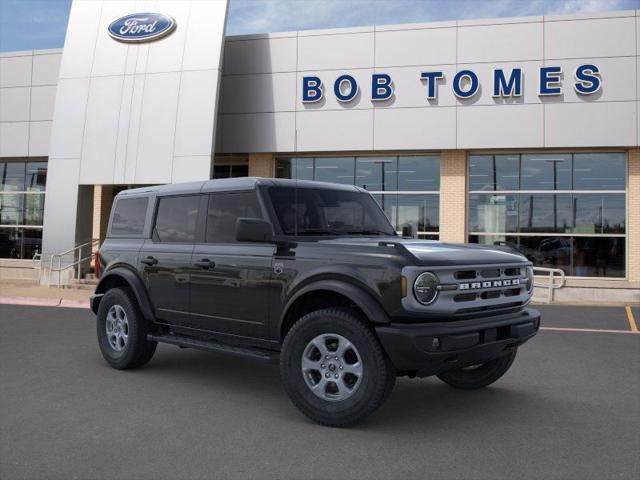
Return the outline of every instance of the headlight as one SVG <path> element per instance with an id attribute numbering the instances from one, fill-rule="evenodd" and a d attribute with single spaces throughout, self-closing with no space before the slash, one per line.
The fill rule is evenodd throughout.
<path id="1" fill-rule="evenodd" d="M 439 279 L 436 275 L 430 272 L 426 272 L 419 275 L 415 281 L 413 289 L 416 298 L 422 305 L 428 305 L 434 302 L 437 296 L 438 292 Z"/>
<path id="2" fill-rule="evenodd" d="M 527 292 L 530 293 L 533 291 L 534 281 L 533 267 L 529 266 L 527 267 L 526 268 L 526 284 Z"/>

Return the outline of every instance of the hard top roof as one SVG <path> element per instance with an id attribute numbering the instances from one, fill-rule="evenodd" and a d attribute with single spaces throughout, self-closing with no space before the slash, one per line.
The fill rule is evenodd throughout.
<path id="1" fill-rule="evenodd" d="M 284 179 L 253 177 L 236 177 L 238 178 L 218 179 L 196 182 L 189 182 L 143 187 L 125 190 L 119 193 L 117 197 L 139 196 L 152 194 L 159 195 L 168 195 L 198 193 L 206 193 L 249 190 L 254 189 L 259 185 L 264 186 L 299 187 L 297 188 L 317 188 L 350 191 L 359 191 L 364 192 L 365 190 L 357 186 L 304 180 Z"/>

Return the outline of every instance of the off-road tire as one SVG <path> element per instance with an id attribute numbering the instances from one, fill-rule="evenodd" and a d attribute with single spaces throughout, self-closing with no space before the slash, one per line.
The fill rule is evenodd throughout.
<path id="1" fill-rule="evenodd" d="M 126 288 L 114 288 L 107 291 L 100 302 L 97 315 L 97 333 L 99 346 L 103 356 L 110 366 L 116 369 L 130 369 L 142 366 L 149 362 L 155 353 L 157 342 L 147 341 L 146 337 L 149 332 L 149 323 L 143 316 L 132 292 Z M 114 305 L 120 305 L 126 314 L 128 325 L 128 338 L 125 347 L 120 351 L 116 351 L 109 341 L 106 331 L 107 314 Z"/>
<path id="2" fill-rule="evenodd" d="M 286 336 L 282 349 L 280 361 L 280 371 L 283 384 L 293 404 L 310 419 L 322 425 L 337 427 L 346 427 L 359 423 L 380 407 L 390 394 L 395 384 L 396 372 L 371 328 L 362 317 L 350 308 L 330 308 L 311 312 L 296 322 Z M 349 398 L 337 401 L 330 401 L 319 397 L 311 391 L 304 378 L 301 364 L 303 355 L 310 341 L 322 334 L 335 334 L 346 338 L 357 350 L 362 359 L 363 374 L 359 386 Z"/>
<path id="3" fill-rule="evenodd" d="M 509 369 L 515 360 L 517 348 L 513 348 L 509 353 L 489 361 L 474 369 L 455 369 L 437 375 L 440 380 L 455 388 L 467 390 L 473 390 L 483 388 L 495 382 L 503 376 Z"/>

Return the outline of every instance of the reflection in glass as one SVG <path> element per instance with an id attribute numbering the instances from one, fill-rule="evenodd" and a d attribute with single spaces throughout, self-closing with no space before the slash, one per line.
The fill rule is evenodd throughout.
<path id="1" fill-rule="evenodd" d="M 41 226 L 43 223 L 44 203 L 45 195 L 41 194 L 26 194 L 24 201 L 24 225 L 36 225 Z"/>
<path id="2" fill-rule="evenodd" d="M 521 156 L 521 190 L 571 190 L 571 181 L 572 173 L 571 154 L 530 154 Z"/>
<path id="3" fill-rule="evenodd" d="M 575 194 L 574 200 L 575 210 L 575 233 L 625 233 L 625 213 L 626 207 L 624 194 Z"/>
<path id="4" fill-rule="evenodd" d="M 354 157 L 348 157 L 344 158 L 336 157 L 330 158 L 315 158 L 315 180 L 320 181 L 354 185 Z"/>
<path id="5" fill-rule="evenodd" d="M 393 191 L 397 190 L 398 176 L 397 157 L 356 157 L 356 185 L 371 191 Z"/>
<path id="6" fill-rule="evenodd" d="M 14 192 L 25 190 L 25 162 L 7 162 L 3 170 L 3 176 L 0 180 L 0 190 Z"/>
<path id="7" fill-rule="evenodd" d="M 477 232 L 506 233 L 517 232 L 518 224 L 518 195 L 508 194 L 504 195 L 490 194 L 469 194 L 468 228 L 470 232 Z"/>
<path id="8" fill-rule="evenodd" d="M 623 153 L 586 153 L 584 154 L 574 154 L 573 159 L 573 190 L 626 190 L 626 155 Z"/>
<path id="9" fill-rule="evenodd" d="M 26 164 L 25 189 L 27 191 L 39 191 L 44 192 L 46 184 L 47 166 L 47 162 L 30 162 Z"/>
<path id="10" fill-rule="evenodd" d="M 439 229 L 439 195 L 406 195 L 398 194 L 397 219 L 397 230 L 400 231 L 407 226 L 411 226 L 414 233 L 425 232 L 437 232 Z"/>
<path id="11" fill-rule="evenodd" d="M 520 160 L 520 155 L 472 155 L 469 159 L 469 191 L 496 190 L 516 190 L 519 188 Z"/>
<path id="12" fill-rule="evenodd" d="M 571 232 L 573 225 L 571 194 L 542 194 L 522 193 L 520 196 L 520 221 L 519 219 L 520 232 L 527 233 L 545 232 L 566 233 Z"/>
<path id="13" fill-rule="evenodd" d="M 22 225 L 24 217 L 24 194 L 6 194 L 0 194 L 0 225 Z"/>
<path id="14" fill-rule="evenodd" d="M 574 241 L 574 275 L 578 276 L 597 277 L 624 277 L 625 273 L 625 239 L 621 237 L 577 237 L 573 239 Z"/>
<path id="15" fill-rule="evenodd" d="M 440 187 L 440 160 L 439 156 L 401 156 L 398 160 L 398 190 L 403 191 L 439 191 Z"/>

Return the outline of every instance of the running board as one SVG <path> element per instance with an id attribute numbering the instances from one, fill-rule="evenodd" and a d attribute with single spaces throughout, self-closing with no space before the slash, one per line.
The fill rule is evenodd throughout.
<path id="1" fill-rule="evenodd" d="M 186 348 L 192 348 L 212 352 L 225 353 L 252 359 L 269 363 L 278 363 L 279 359 L 279 352 L 250 348 L 226 345 L 215 341 L 211 341 L 195 339 L 191 337 L 179 335 L 154 335 L 148 334 L 147 340 L 174 345 Z"/>

